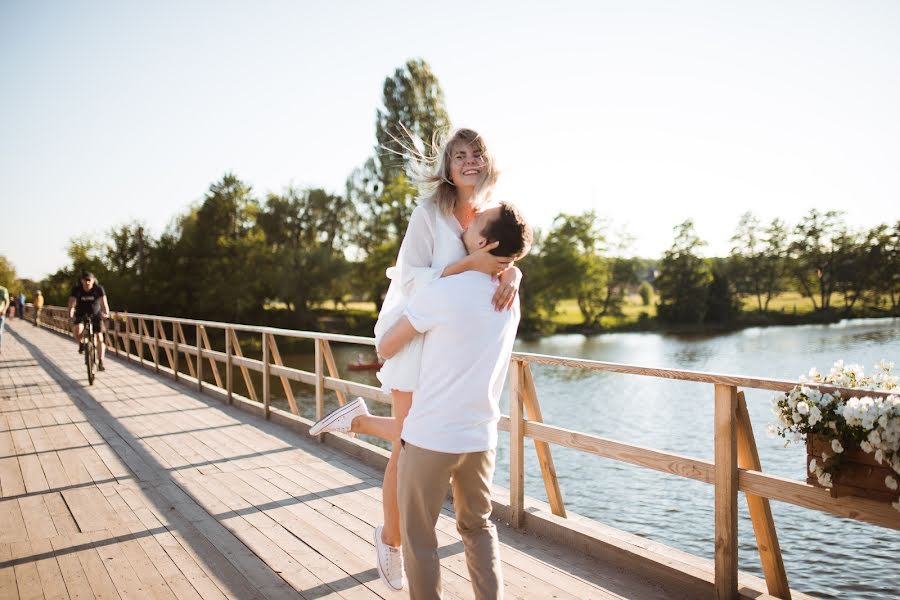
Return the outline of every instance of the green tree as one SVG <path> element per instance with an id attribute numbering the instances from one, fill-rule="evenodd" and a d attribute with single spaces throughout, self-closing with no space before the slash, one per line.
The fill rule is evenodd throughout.
<path id="1" fill-rule="evenodd" d="M 872 250 L 872 259 L 871 263 L 873 270 L 871 281 L 871 288 L 874 293 L 876 306 L 880 305 L 881 297 L 886 296 L 889 303 L 889 308 L 895 315 L 900 305 L 900 219 L 892 225 L 884 224 L 874 227 L 868 234 Z"/>
<path id="2" fill-rule="evenodd" d="M 404 172 L 403 157 L 406 153 L 405 140 L 407 131 L 425 144 L 431 144 L 437 131 L 449 128 L 450 120 L 445 104 L 444 94 L 439 82 L 428 63 L 420 58 L 408 60 L 405 65 L 395 70 L 393 76 L 386 78 L 383 86 L 382 105 L 376 112 L 376 165 L 382 189 Z"/>
<path id="3" fill-rule="evenodd" d="M 830 308 L 832 294 L 836 289 L 836 270 L 841 252 L 840 245 L 842 213 L 835 211 L 821 212 L 813 208 L 795 227 L 792 241 L 790 245 L 790 268 L 797 284 L 802 293 L 812 300 L 815 310 L 826 310 Z"/>
<path id="4" fill-rule="evenodd" d="M 704 322 L 717 323 L 724 323 L 732 320 L 740 313 L 740 306 L 725 263 L 722 259 L 712 259 L 711 264 L 711 279 L 709 284 L 706 305 L 706 312 L 704 316 Z"/>
<path id="5" fill-rule="evenodd" d="M 147 310 L 147 300 L 154 283 L 149 277 L 150 262 L 155 243 L 143 224 L 136 222 L 119 225 L 108 232 L 108 240 L 103 247 L 104 268 L 108 273 L 104 281 L 104 287 L 112 302 L 118 310 L 142 311 Z"/>
<path id="6" fill-rule="evenodd" d="M 628 236 L 621 235 L 616 237 L 613 243 L 609 243 L 605 225 L 593 210 L 578 215 L 562 214 L 558 215 L 542 243 L 540 257 L 542 269 L 553 276 L 546 279 L 547 289 L 542 293 L 543 305 L 555 305 L 562 299 L 575 298 L 586 326 L 597 326 L 604 315 L 620 314 L 627 287 L 637 284 L 636 261 L 623 256 L 628 244 Z M 611 247 L 615 249 L 615 256 L 608 256 Z"/>
<path id="7" fill-rule="evenodd" d="M 696 234 L 692 220 L 688 219 L 674 228 L 675 238 L 672 245 L 666 252 L 659 265 L 660 273 L 654 282 L 659 296 L 658 315 L 661 320 L 674 323 L 699 323 L 703 321 L 707 308 L 708 287 L 712 277 L 708 265 L 698 254 L 699 250 L 706 245 Z"/>
<path id="8" fill-rule="evenodd" d="M 642 281 L 638 289 L 638 292 L 640 296 L 643 306 L 649 306 L 652 301 L 653 297 L 653 286 L 646 281 Z"/>
<path id="9" fill-rule="evenodd" d="M 742 215 L 734 234 L 731 239 L 732 245 L 727 273 L 723 270 L 722 275 L 730 278 L 738 294 L 755 295 L 759 311 L 767 310 L 771 299 L 782 289 L 785 258 L 787 251 L 787 232 L 782 221 L 776 218 L 765 228 L 751 211 Z"/>
<path id="10" fill-rule="evenodd" d="M 342 298 L 346 290 L 344 285 L 350 266 L 343 253 L 349 231 L 347 224 L 353 208 L 349 200 L 342 196 L 330 194 L 320 189 L 300 190 L 290 187 L 282 195 L 270 194 L 258 218 L 259 224 L 265 234 L 267 265 L 265 272 L 274 297 L 285 301 L 294 312 L 299 323 L 312 324 L 308 311 L 313 303 L 329 299 Z"/>
<path id="11" fill-rule="evenodd" d="M 449 128 L 450 120 L 445 106 L 444 95 L 438 80 L 427 63 L 421 59 L 412 59 L 384 81 L 382 103 L 376 114 L 376 145 L 373 155 L 347 179 L 347 197 L 354 203 L 357 215 L 354 242 L 360 253 L 361 262 L 357 274 L 359 284 L 379 307 L 388 288 L 383 271 L 395 260 L 412 211 L 415 205 L 417 190 L 406 178 L 403 168 L 403 156 L 407 150 L 400 144 L 408 143 L 406 130 L 425 144 L 431 143 L 437 131 Z M 419 151 L 428 151 L 423 147 Z"/>
<path id="12" fill-rule="evenodd" d="M 173 263 L 168 263 L 173 295 L 169 297 L 176 305 L 185 307 L 185 314 L 237 322 L 246 317 L 253 310 L 261 310 L 266 298 L 264 283 L 259 276 L 264 248 L 264 237 L 256 222 L 259 207 L 248 186 L 234 175 L 229 173 L 211 185 L 201 205 L 180 220 L 177 227 L 178 244 Z"/>
<path id="13" fill-rule="evenodd" d="M 15 269 L 12 263 L 4 256 L 0 254 L 0 286 L 6 287 L 8 291 L 12 287 L 13 287 L 17 279 Z"/>

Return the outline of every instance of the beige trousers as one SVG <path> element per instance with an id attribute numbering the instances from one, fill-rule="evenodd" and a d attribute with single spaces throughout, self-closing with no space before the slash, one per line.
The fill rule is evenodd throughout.
<path id="1" fill-rule="evenodd" d="M 442 588 L 435 527 L 452 478 L 453 496 L 457 527 L 463 541 L 467 565 L 476 598 L 480 600 L 503 599 L 503 582 L 496 528 L 489 518 L 492 511 L 490 490 L 495 466 L 495 450 L 460 454 L 441 453 L 404 443 L 400 454 L 398 468 L 398 491 L 403 553 L 411 600 L 441 599 Z"/>

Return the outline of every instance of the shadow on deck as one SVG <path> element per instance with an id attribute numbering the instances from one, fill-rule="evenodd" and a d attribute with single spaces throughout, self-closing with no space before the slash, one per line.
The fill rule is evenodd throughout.
<path id="1" fill-rule="evenodd" d="M 368 464 L 299 433 L 221 403 L 136 366 L 111 359 L 93 386 L 88 387 L 82 361 L 72 341 L 16 320 L 7 329 L 0 364 L 0 598 L 36 597 L 71 598 L 396 598 L 382 584 L 373 565 L 372 529 L 381 522 L 381 472 Z M 698 594 L 617 565 L 498 523 L 507 598 L 696 598 Z M 473 598 L 462 547 L 448 502 L 437 527 L 446 598 Z"/>

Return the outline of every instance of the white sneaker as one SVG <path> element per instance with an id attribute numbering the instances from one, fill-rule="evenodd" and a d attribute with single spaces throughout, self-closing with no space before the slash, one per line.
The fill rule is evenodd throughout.
<path id="1" fill-rule="evenodd" d="M 327 415 L 313 425 L 309 431 L 310 435 L 316 435 L 327 432 L 349 432 L 354 418 L 358 416 L 363 416 L 369 414 L 367 407 L 363 398 L 357 397 L 356 399 L 340 407 Z"/>
<path id="2" fill-rule="evenodd" d="M 401 548 L 388 545 L 382 541 L 382 532 L 383 526 L 379 526 L 375 529 L 374 538 L 376 554 L 377 570 L 382 581 L 391 591 L 398 592 L 404 590 L 404 568 Z"/>

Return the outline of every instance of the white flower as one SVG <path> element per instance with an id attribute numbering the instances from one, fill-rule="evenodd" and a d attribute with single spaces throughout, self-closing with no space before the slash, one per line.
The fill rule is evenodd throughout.
<path id="1" fill-rule="evenodd" d="M 864 452 L 868 453 L 872 453 L 873 449 L 872 445 L 867 441 L 866 442 L 865 440 L 860 443 L 860 447 Z"/>
<path id="2" fill-rule="evenodd" d="M 883 459 L 883 452 L 881 449 L 877 449 L 874 455 L 874 458 L 878 464 L 881 464 Z"/>
<path id="3" fill-rule="evenodd" d="M 820 485 L 827 488 L 832 488 L 832 478 L 830 473 L 824 473 L 816 477 Z"/>
<path id="4" fill-rule="evenodd" d="M 885 479 L 885 484 L 889 489 L 894 490 L 898 490 L 898 483 L 896 479 L 888 474 Z"/>
<path id="5" fill-rule="evenodd" d="M 811 427 L 815 425 L 822 420 L 822 414 L 820 410 L 817 406 L 814 405 L 810 407 L 809 412 L 808 422 Z"/>
<path id="6" fill-rule="evenodd" d="M 842 453 L 844 449 L 839 440 L 835 439 L 833 439 L 831 445 L 831 446 L 833 450 L 836 454 Z"/>
<path id="7" fill-rule="evenodd" d="M 805 401 L 800 401 L 797 405 L 797 410 L 801 415 L 805 415 L 809 413 L 809 408 L 810 410 L 809 404 Z"/>
<path id="8" fill-rule="evenodd" d="M 873 445 L 871 446 L 877 447 L 881 445 L 881 438 L 878 430 L 873 430 L 869 432 L 867 437 L 868 441 Z"/>
<path id="9" fill-rule="evenodd" d="M 809 472 L 812 473 L 816 473 L 817 467 L 817 460 L 814 458 L 810 461 L 809 466 Z"/>

